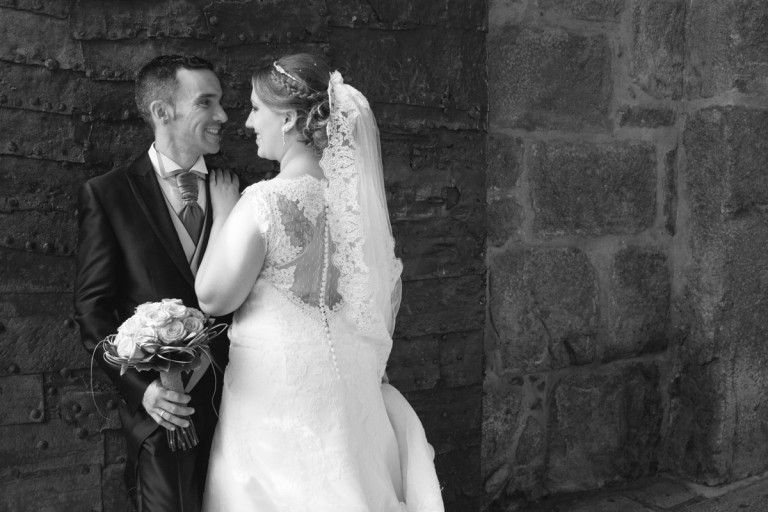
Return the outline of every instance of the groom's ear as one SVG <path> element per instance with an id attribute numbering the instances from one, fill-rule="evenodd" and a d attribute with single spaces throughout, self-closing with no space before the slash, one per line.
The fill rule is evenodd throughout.
<path id="1" fill-rule="evenodd" d="M 149 109 L 155 126 L 162 124 L 166 124 L 173 118 L 173 111 L 171 106 L 166 102 L 162 100 L 156 100 L 150 103 Z"/>

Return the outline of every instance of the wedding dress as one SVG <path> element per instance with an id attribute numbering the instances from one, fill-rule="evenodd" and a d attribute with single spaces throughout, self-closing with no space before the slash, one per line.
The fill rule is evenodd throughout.
<path id="1" fill-rule="evenodd" d="M 325 180 L 306 175 L 291 179 L 277 178 L 252 185 L 243 194 L 240 201 L 251 201 L 258 214 L 253 218 L 266 245 L 265 265 L 247 299 L 235 313 L 230 330 L 230 361 L 225 373 L 222 406 L 212 449 L 203 507 L 206 512 L 443 512 L 443 504 L 433 462 L 433 453 L 418 417 L 399 392 L 381 381 L 392 344 L 391 335 L 399 302 L 401 263 L 396 257 L 384 199 L 378 133 L 366 99 L 334 73 L 328 90 L 331 102 L 330 141 L 321 161 Z"/>

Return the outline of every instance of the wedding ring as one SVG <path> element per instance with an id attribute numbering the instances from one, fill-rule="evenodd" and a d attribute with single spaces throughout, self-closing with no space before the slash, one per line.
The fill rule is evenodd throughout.
<path id="1" fill-rule="evenodd" d="M 162 415 L 160 415 L 162 419 L 167 421 L 167 418 L 164 416 L 169 412 L 165 410 L 160 414 Z"/>

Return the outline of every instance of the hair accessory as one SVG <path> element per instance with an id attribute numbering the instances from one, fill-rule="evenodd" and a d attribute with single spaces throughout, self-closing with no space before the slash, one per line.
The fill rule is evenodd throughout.
<path id="1" fill-rule="evenodd" d="M 277 61 L 274 61 L 273 64 L 274 68 L 280 73 L 297 82 L 299 82 L 299 80 L 295 77 L 288 73 L 282 66 L 277 63 Z"/>

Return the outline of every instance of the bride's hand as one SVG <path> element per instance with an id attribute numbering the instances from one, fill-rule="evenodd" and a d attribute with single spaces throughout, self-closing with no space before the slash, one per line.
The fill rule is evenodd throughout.
<path id="1" fill-rule="evenodd" d="M 211 172 L 210 181 L 211 204 L 213 209 L 214 220 L 220 218 L 223 220 L 227 218 L 237 202 L 240 196 L 239 189 L 239 179 L 237 175 L 230 171 L 226 170 L 216 170 Z"/>

